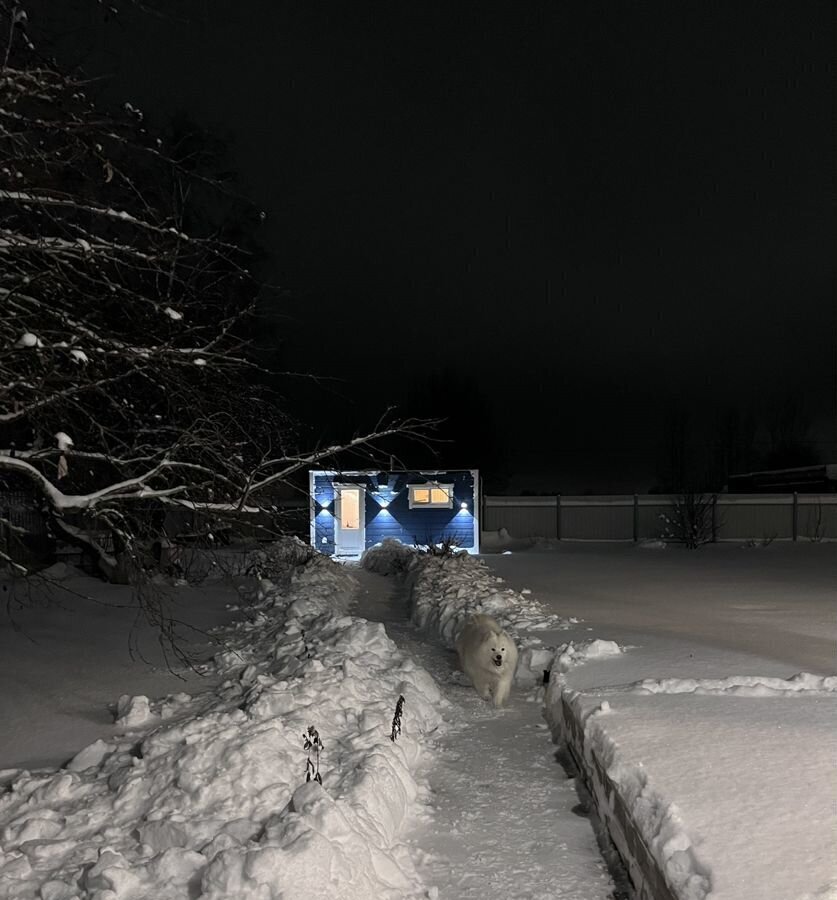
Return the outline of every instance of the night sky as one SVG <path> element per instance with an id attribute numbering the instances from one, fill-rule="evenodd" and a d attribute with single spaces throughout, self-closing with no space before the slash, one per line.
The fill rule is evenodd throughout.
<path id="1" fill-rule="evenodd" d="M 188 0 L 173 5 L 177 18 L 124 13 L 120 23 L 104 22 L 97 3 L 80 4 L 60 43 L 92 74 L 106 75 L 105 96 L 134 101 L 157 126 L 180 111 L 228 137 L 244 189 L 268 214 L 260 238 L 271 253 L 271 275 L 285 290 L 276 332 L 283 367 L 340 378 L 318 395 L 299 382 L 288 393 L 315 429 L 361 427 L 392 402 L 404 410 L 452 416 L 442 462 L 503 470 L 514 487 L 570 491 L 641 491 L 661 482 L 673 422 L 685 422 L 696 443 L 716 441 L 719 420 L 751 423 L 738 440 L 768 450 L 770 429 L 784 409 L 822 461 L 835 461 L 834 8 L 831 2 L 477 3 L 342 4 Z"/>

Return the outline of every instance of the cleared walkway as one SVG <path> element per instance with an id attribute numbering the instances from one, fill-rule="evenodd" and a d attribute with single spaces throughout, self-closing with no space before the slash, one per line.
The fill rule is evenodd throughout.
<path id="1" fill-rule="evenodd" d="M 434 676 L 451 705 L 446 712 L 448 729 L 436 740 L 438 753 L 427 773 L 429 820 L 418 828 L 412 840 L 416 856 L 427 882 L 437 888 L 440 900 L 469 900 L 488 896 L 501 900 L 606 900 L 620 896 L 598 848 L 594 830 L 571 780 L 560 766 L 538 704 L 530 692 L 513 691 L 509 706 L 499 711 L 482 701 L 471 686 L 458 678 L 456 655 L 421 635 L 409 622 L 407 603 L 398 581 L 357 568 L 353 571 L 362 584 L 353 613 L 368 619 L 384 623 L 391 638 Z"/>

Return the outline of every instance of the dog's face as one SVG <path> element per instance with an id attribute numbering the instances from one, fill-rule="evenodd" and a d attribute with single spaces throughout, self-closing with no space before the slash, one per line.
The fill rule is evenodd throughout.
<path id="1" fill-rule="evenodd" d="M 492 663 L 497 667 L 502 667 L 506 660 L 507 648 L 507 639 L 503 634 L 493 635 L 489 644 Z"/>

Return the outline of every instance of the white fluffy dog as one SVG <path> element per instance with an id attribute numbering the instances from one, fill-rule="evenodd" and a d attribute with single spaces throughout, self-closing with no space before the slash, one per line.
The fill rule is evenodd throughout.
<path id="1" fill-rule="evenodd" d="M 487 701 L 491 697 L 496 707 L 502 706 L 508 699 L 518 659 L 518 651 L 513 640 L 491 616 L 478 614 L 470 618 L 459 633 L 455 643 L 462 670 L 469 677 L 480 696 Z"/>

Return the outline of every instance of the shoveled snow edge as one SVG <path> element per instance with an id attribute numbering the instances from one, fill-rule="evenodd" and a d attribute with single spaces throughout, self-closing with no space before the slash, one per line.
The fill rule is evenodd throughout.
<path id="1" fill-rule="evenodd" d="M 545 697 L 544 717 L 549 725 L 555 742 L 566 747 L 595 806 L 596 813 L 624 864 L 638 900 L 704 900 L 711 892 L 710 873 L 695 856 L 689 839 L 682 827 L 675 805 L 668 802 L 648 786 L 646 773 L 640 767 L 620 761 L 618 748 L 599 720 L 610 711 L 606 700 L 590 708 L 591 698 L 567 688 L 560 671 L 559 651 Z M 653 834 L 641 824 L 649 819 L 654 822 Z M 617 766 L 619 773 L 618 783 L 610 774 Z M 640 806 L 646 811 L 643 815 L 636 815 Z"/>

